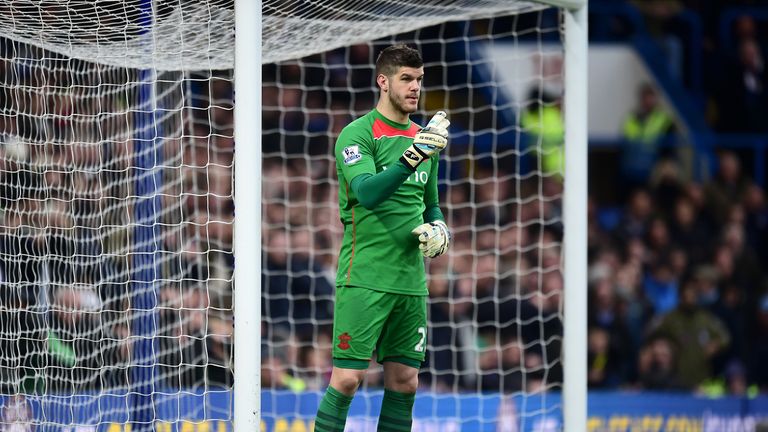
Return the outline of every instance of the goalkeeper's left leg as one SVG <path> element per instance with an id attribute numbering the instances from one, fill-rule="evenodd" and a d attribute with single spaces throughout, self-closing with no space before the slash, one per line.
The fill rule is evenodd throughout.
<path id="1" fill-rule="evenodd" d="M 418 369 L 404 364 L 392 361 L 384 361 L 384 375 L 385 389 L 378 421 L 378 431 L 410 431 L 412 426 L 413 410 L 415 395 L 418 384 Z"/>
<path id="2" fill-rule="evenodd" d="M 395 308 L 385 324 L 377 350 L 379 360 L 384 366 L 384 382 L 385 390 L 378 425 L 378 431 L 411 431 L 412 414 L 418 382 L 418 371 L 425 358 L 427 339 L 426 296 L 414 296 L 390 294 L 396 298 Z"/>

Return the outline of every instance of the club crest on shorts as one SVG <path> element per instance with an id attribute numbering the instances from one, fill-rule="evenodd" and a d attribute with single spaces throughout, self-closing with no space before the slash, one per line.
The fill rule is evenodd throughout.
<path id="1" fill-rule="evenodd" d="M 353 164 L 360 160 L 362 156 L 359 151 L 359 145 L 354 145 L 352 146 L 348 146 L 343 149 L 344 157 L 344 163 L 347 165 Z"/>
<path id="2" fill-rule="evenodd" d="M 337 337 L 340 341 L 341 342 L 337 345 L 339 349 L 343 350 L 347 350 L 350 348 L 349 341 L 351 341 L 351 336 L 346 332 L 345 332 Z"/>

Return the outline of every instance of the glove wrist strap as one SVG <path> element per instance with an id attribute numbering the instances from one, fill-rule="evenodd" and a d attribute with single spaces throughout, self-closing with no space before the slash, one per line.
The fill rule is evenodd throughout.
<path id="1" fill-rule="evenodd" d="M 413 172 L 415 172 L 417 168 L 428 156 L 427 154 L 423 152 L 415 146 L 411 145 L 403 154 L 399 160 L 409 169 Z"/>

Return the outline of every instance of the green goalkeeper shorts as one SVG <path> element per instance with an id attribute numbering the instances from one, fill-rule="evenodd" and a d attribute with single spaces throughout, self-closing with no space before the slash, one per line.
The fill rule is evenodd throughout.
<path id="1" fill-rule="evenodd" d="M 354 287 L 337 288 L 334 312 L 334 341 L 333 352 L 334 366 L 351 369 L 366 369 L 375 350 L 378 362 L 392 361 L 419 368 L 425 358 L 427 338 L 426 296 L 405 295 L 375 291 L 370 289 Z"/>

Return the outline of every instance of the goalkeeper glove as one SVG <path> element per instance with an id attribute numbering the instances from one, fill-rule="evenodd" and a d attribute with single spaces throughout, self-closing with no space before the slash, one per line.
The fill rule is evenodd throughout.
<path id="1" fill-rule="evenodd" d="M 419 247 L 422 252 L 423 256 L 430 258 L 434 258 L 443 254 L 447 251 L 451 239 L 451 235 L 445 223 L 440 220 L 420 225 L 410 232 L 419 239 L 420 243 Z"/>
<path id="2" fill-rule="evenodd" d="M 446 113 L 442 111 L 438 111 L 429 122 L 426 127 L 422 128 L 415 136 L 412 144 L 403 154 L 400 160 L 406 167 L 415 172 L 419 164 L 441 151 L 447 146 L 448 140 L 448 133 L 447 128 L 451 123 L 446 117 Z"/>

